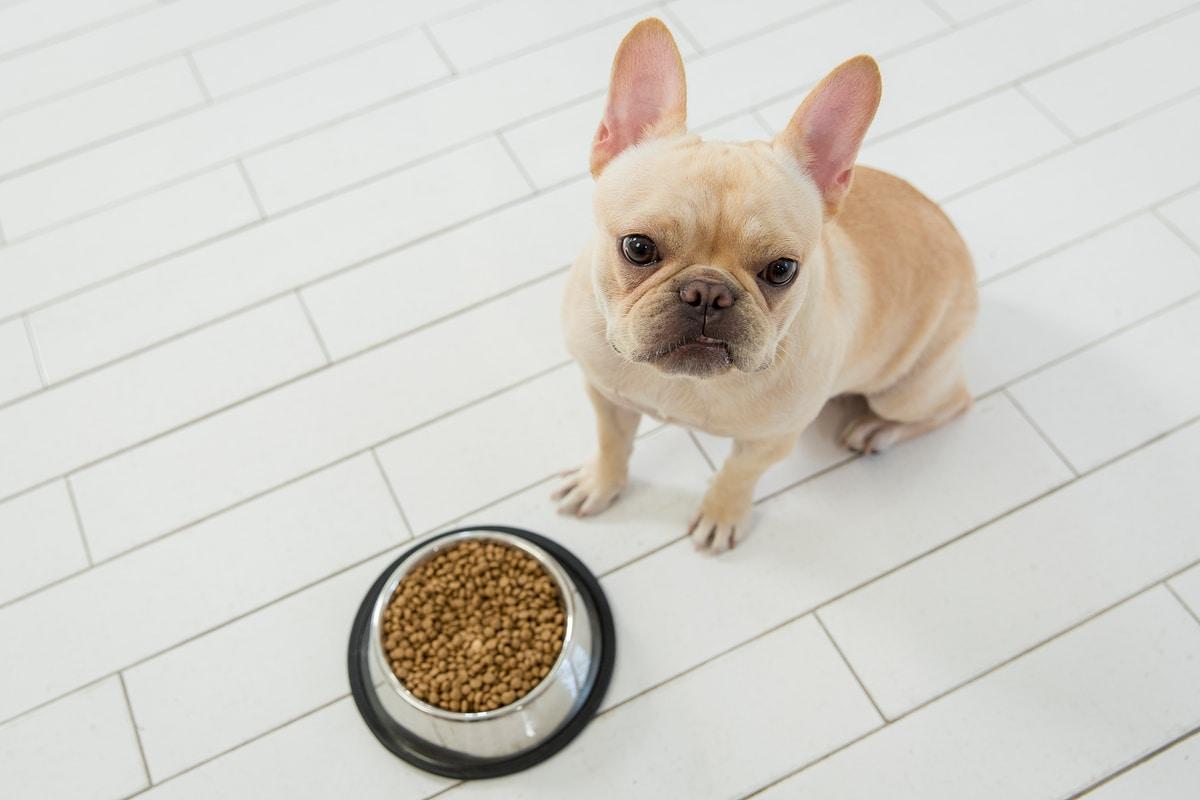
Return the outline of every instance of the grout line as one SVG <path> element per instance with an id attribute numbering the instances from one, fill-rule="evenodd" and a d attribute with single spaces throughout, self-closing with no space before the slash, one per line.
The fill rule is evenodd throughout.
<path id="1" fill-rule="evenodd" d="M 447 69 L 450 76 L 457 76 L 460 74 L 457 66 L 450 58 L 437 38 L 428 23 L 423 23 L 419 26 L 421 31 L 439 58 Z"/>
<path id="2" fill-rule="evenodd" d="M 1197 726 L 1174 738 L 1100 780 L 1071 795 L 1065 800 L 1080 800 L 1098 788 L 1131 771 L 1184 741 L 1200 733 L 1200 726 Z"/>
<path id="3" fill-rule="evenodd" d="M 13 241 L 23 241 L 41 236 L 98 214 L 234 164 L 237 160 L 256 156 L 339 124 L 370 113 L 389 103 L 444 85 L 450 79 L 438 78 L 405 90 L 386 99 L 325 120 L 312 126 L 293 131 L 280 138 L 242 150 L 184 173 L 176 174 L 157 183 L 54 221 L 24 233 Z M 390 166 L 378 172 L 308 198 L 283 210 L 292 212 L 313 206 L 339 195 L 385 179 L 402 170 L 422 164 L 488 138 L 490 132 L 459 141 L 400 164 Z"/>
<path id="4" fill-rule="evenodd" d="M 402 505 L 394 486 L 383 465 L 376 448 L 372 447 L 370 451 L 373 460 L 404 525 L 410 540 L 414 538 L 414 530 Z"/>
<path id="5" fill-rule="evenodd" d="M 134 194 L 113 203 L 105 204 L 76 216 L 55 222 L 46 227 L 30 233 L 26 234 L 26 237 L 43 234 L 64 225 L 78 220 L 78 219 L 86 217 L 127 201 L 144 195 L 181 181 L 194 177 L 202 173 L 208 169 L 217 169 L 225 165 L 222 163 L 210 167 L 203 170 L 188 174 L 182 178 L 176 178 L 158 185 Z M 500 130 L 510 129 L 553 114 L 587 100 L 602 93 L 602 90 L 581 97 L 538 112 L 526 118 L 501 126 Z M 1009 87 L 1007 85 L 983 93 L 962 103 L 957 104 L 953 104 L 935 113 L 900 128 L 888 134 L 900 132 L 914 125 L 916 125 L 935 117 L 953 110 L 957 107 L 981 98 Z M 346 186 L 322 196 L 314 198 L 292 207 L 290 210 L 296 210 L 300 208 L 306 207 L 314 202 L 329 198 L 346 191 L 351 191 L 362 183 Z M 917 47 L 925 42 L 922 40 L 917 40 L 887 52 L 888 55 L 894 55 Z M 437 156 L 455 148 L 447 148 L 447 151 L 440 151 L 433 153 L 409 163 L 410 164 L 422 163 L 429 158 Z M 829 6 L 813 9 L 792 19 L 792 21 L 808 14 L 818 12 Z M 760 109 L 767 104 L 774 102 L 771 98 L 758 104 L 754 109 Z M 328 120 L 319 127 L 332 124 L 342 121 L 339 117 L 332 120 Z M 265 150 L 290 140 L 286 139 L 281 142 L 259 148 L 259 150 Z M 1019 3 L 993 10 L 996 13 L 1000 13 L 1015 5 L 1019 5 Z M 422 89 L 435 88 L 438 82 L 434 81 L 433 83 L 417 89 L 417 91 Z M 730 119 L 740 113 L 744 113 L 749 109 L 741 109 L 740 111 L 730 115 Z M 478 140 L 470 139 L 461 144 L 464 146 Z M 784 97 L 794 93 L 790 90 L 778 97 Z M 391 173 L 391 169 L 380 174 L 381 177 Z M 979 19 L 983 19 L 993 14 L 980 15 Z M 312 132 L 311 130 L 297 135 L 305 135 Z M 247 151 L 253 153 L 258 152 L 258 150 Z M 1149 112 L 1144 112 L 1139 116 L 1143 116 Z M 408 165 L 401 165 L 402 168 Z M 1028 0 L 1022 0 L 1023 3 Z M 715 120 L 713 124 L 718 123 Z"/>
<path id="6" fill-rule="evenodd" d="M 959 21 L 956 19 L 943 8 L 939 4 L 936 0 L 924 0 L 925 5 L 951 29 L 957 29 L 960 25 Z"/>
<path id="7" fill-rule="evenodd" d="M 1020 271 L 1038 262 L 1058 254 L 1125 223 L 1143 214 L 1149 213 L 1159 206 L 1171 202 L 1200 188 L 1200 180 L 1167 197 L 1160 197 L 1151 202 L 1136 208 L 1131 211 L 1067 240 L 1058 243 L 1044 251 L 1008 266 L 978 282 L 978 286 L 981 288 Z"/>
<path id="8" fill-rule="evenodd" d="M 837 642 L 817 610 L 813 610 L 812 615 L 843 662 L 860 687 L 862 691 L 877 713 L 883 726 L 890 724 L 888 718 L 882 711 L 874 697 Z"/>
<path id="9" fill-rule="evenodd" d="M 1001 391 L 1010 389 L 1024 381 L 1107 342 L 1123 334 L 1177 310 L 1200 298 L 1200 290 L 1196 290 L 1175 300 L 1160 308 L 1089 341 L 1065 353 L 1036 366 L 979 395 L 974 399 L 979 400 Z"/>
<path id="10" fill-rule="evenodd" d="M 1080 472 L 1023 406 L 1006 386 L 999 391 L 1009 401 L 1049 448 L 1076 478 L 1080 476 Z"/>
<path id="11" fill-rule="evenodd" d="M 324 371 L 384 348 L 401 340 L 428 330 L 455 318 L 461 314 L 507 298 L 514 294 L 565 273 L 570 267 L 561 267 L 513 286 L 500 293 L 483 299 L 441 317 L 432 319 L 343 356 L 337 361 L 306 370 L 276 384 L 262 388 L 227 404 L 211 409 L 196 417 L 155 433 L 91 460 L 77 465 L 64 474 L 74 474 L 214 416 L 225 412 Z M 0 498 L 0 504 L 52 482 L 60 475 L 27 486 Z M 290 290 L 220 318 L 227 319 L 274 302 L 297 290 Z M 0 404 L 0 412 L 9 405 L 28 400 L 41 394 L 25 395 L 11 403 Z M 569 358 L 535 374 L 558 368 L 570 362 Z M 164 346 L 164 341 L 141 349 L 142 353 Z M 431 422 L 453 413 L 453 409 L 427 421 Z M 98 370 L 92 370 L 67 379 L 72 380 Z M 424 426 L 427 422 L 423 422 L 405 432 L 410 432 Z M 206 329 L 216 322 L 210 322 L 194 330 Z M 483 398 L 478 398 L 459 408 L 466 408 Z M 181 338 L 194 331 L 190 331 L 171 338 Z M 54 387 L 60 386 L 68 381 L 64 380 Z M 523 380 L 511 385 L 522 385 Z"/>
<path id="12" fill-rule="evenodd" d="M 121 800 L 130 800 L 173 780 L 240 749 L 260 739 L 291 725 L 314 715 L 352 696 L 346 691 L 332 699 L 325 702 L 316 707 L 265 730 L 253 737 L 212 755 L 208 756 L 184 769 L 165 777 L 156 784 L 151 785 L 125 796 Z"/>
<path id="13" fill-rule="evenodd" d="M 189 105 L 182 106 L 156 117 L 139 122 L 133 125 L 71 146 L 35 161 L 25 163 L 0 175 L 0 182 L 8 181 L 104 147 L 120 140 L 133 137 L 146 132 L 158 126 L 174 122 L 206 107 L 206 101 L 202 97 Z M 123 204 L 123 200 L 116 203 L 107 203 L 102 207 L 97 207 L 97 214 L 106 206 Z M 53 224 L 46 229 L 51 230 L 58 225 Z M 29 238 L 32 234 L 26 234 L 23 238 Z M 89 217 L 94 212 L 88 212 Z"/>
<path id="14" fill-rule="evenodd" d="M 1157 584 L 1133 593 L 1059 632 L 1052 637 L 1030 647 L 951 689 L 927 700 L 896 717 L 890 724 L 895 724 L 955 692 L 959 691 L 996 672 L 1108 612 L 1156 588 Z M 808 762 L 744 796 L 747 799 L 781 783 L 875 734 L 883 728 L 876 728 L 815 759 Z"/>
<path id="15" fill-rule="evenodd" d="M 212 94 L 203 78 L 197 63 L 191 50 L 184 51 L 183 57 L 187 64 L 198 87 L 208 106 L 213 105 L 214 99 Z"/>
<path id="16" fill-rule="evenodd" d="M 773 126 L 767 120 L 759 109 L 754 109 L 750 111 L 750 115 L 762 129 L 764 133 L 764 138 L 769 139 L 775 136 Z"/>
<path id="17" fill-rule="evenodd" d="M 516 168 L 531 190 L 535 194 L 539 193 L 539 188 L 515 152 L 502 131 L 498 131 L 494 134 L 501 146 L 509 156 Z"/>
<path id="18" fill-rule="evenodd" d="M 95 565 L 95 561 L 87 538 L 84 525 L 75 492 L 69 475 L 63 477 L 63 479 L 77 527 L 84 552 L 89 568 Z"/>
<path id="19" fill-rule="evenodd" d="M 1074 143 L 1079 141 L 1082 137 L 1077 134 L 1056 115 L 1038 98 L 1029 89 L 1024 81 L 1013 82 L 1013 89 L 1018 93 L 1048 121 L 1066 137 L 1068 141 Z"/>
<path id="20" fill-rule="evenodd" d="M 154 785 L 148 766 L 143 744 L 130 699 L 123 673 L 117 671 L 117 675 L 125 702 L 131 725 L 134 734 L 138 749 L 141 763 L 148 788 Z"/>
<path id="21" fill-rule="evenodd" d="M 47 375 L 37 338 L 28 313 L 22 313 L 21 319 L 34 360 L 39 379 L 43 391 L 51 385 Z M 7 402 L 0 405 L 0 410 L 9 404 Z M 41 393 L 36 390 L 33 394 Z"/>
<path id="22" fill-rule="evenodd" d="M 1200 257 L 1200 243 L 1195 242 L 1174 223 L 1163 211 L 1163 206 L 1165 202 L 1154 207 L 1151 213 L 1190 249 Z"/>
<path id="23" fill-rule="evenodd" d="M 705 47 L 670 6 L 670 2 L 665 0 L 656 8 L 660 15 L 669 23 L 669 27 L 675 31 L 693 50 L 696 55 L 704 55 Z"/>
<path id="24" fill-rule="evenodd" d="M 1080 236 L 1059 244 L 981 281 L 979 286 L 985 286 L 994 281 L 1077 244 L 1101 232 L 1121 224 L 1146 211 L 1169 202 L 1196 189 L 1200 183 L 1196 183 L 1166 198 L 1158 198 L 1152 204 L 1120 217 Z M 457 229 L 499 211 L 525 201 L 529 197 L 523 196 L 435 231 L 348 265 L 336 269 L 300 285 L 302 288 L 351 270 L 428 239 Z M 190 252 L 217 241 L 231 237 L 253 225 L 240 227 L 166 255 L 45 302 L 31 307 L 35 310 L 53 305 L 67 298 L 79 295 L 87 291 L 149 268 L 180 254 Z M 254 307 L 252 304 L 229 314 L 222 315 L 194 328 L 178 333 L 140 349 L 82 371 L 80 375 L 87 374 L 110 364 L 116 363 L 156 345 L 170 341 L 193 330 L 197 330 L 226 318 L 239 311 Z M 950 196 L 944 202 L 975 190 L 991 182 L 996 178 L 988 178 Z M 342 192 L 338 191 L 326 197 L 317 199 L 295 206 L 283 213 L 293 213 L 308 206 L 331 198 Z M 587 176 L 581 173 L 544 189 L 542 193 L 559 188 Z M 385 173 L 381 177 L 440 156 L 440 152 Z M 1025 169 L 1041 161 L 1036 159 L 1018 169 Z M 193 179 L 196 175 L 189 175 L 177 182 Z M 119 205 L 132 199 L 128 198 L 112 205 Z M 463 147 L 472 145 L 475 140 L 469 140 Z M 281 297 L 285 292 L 281 292 L 270 299 Z M 341 191 L 352 191 L 355 187 L 351 186 Z"/>
<path id="25" fill-rule="evenodd" d="M 443 412 L 375 442 L 346 454 L 330 462 L 322 464 L 243 498 L 234 503 L 206 513 L 96 562 L 96 567 L 105 564 L 184 531 L 198 524 L 242 506 L 254 500 L 364 454 L 369 450 L 395 441 L 534 381 L 568 365 L 571 361 L 563 361 L 524 377 L 511 384 L 496 389 L 463 405 Z M 27 493 L 53 481 L 46 481 L 11 496 L 5 500 Z M 21 597 L 26 598 L 60 582 L 56 581 L 26 594 Z M 0 608 L 16 602 L 20 597 L 0 604 Z"/>
<path id="26" fill-rule="evenodd" d="M 690 428 L 685 428 L 686 432 L 691 441 L 698 451 L 703 460 L 707 463 L 711 471 L 715 473 L 718 469 L 714 461 L 700 442 L 694 430 Z"/>
<path id="27" fill-rule="evenodd" d="M 192 42 L 186 46 L 157 55 L 98 77 L 0 111 L 0 120 L 19 114 L 64 98 L 76 95 L 149 67 L 156 66 L 179 57 L 187 50 L 204 48 L 278 23 L 323 5 L 330 4 L 338 0 L 312 0 L 275 15 L 268 16 L 231 28 L 211 37 Z"/>
<path id="28" fill-rule="evenodd" d="M 155 8 L 152 2 L 148 2 L 144 5 L 114 13 L 107 17 L 96 19 L 79 27 L 60 31 L 46 38 L 5 52 L 0 55 L 0 64 L 9 59 L 20 57 L 44 48 L 59 44 L 63 42 L 139 15 Z M 0 4 L 0 9 L 4 8 L 7 4 Z"/>
<path id="29" fill-rule="evenodd" d="M 815 606 L 769 628 L 743 641 L 723 650 L 719 653 L 713 655 L 677 674 L 669 677 L 614 705 L 599 713 L 604 714 L 641 696 L 664 684 L 695 670 L 728 653 L 775 631 L 787 625 L 795 622 L 809 614 L 814 614 L 819 610 L 828 606 L 845 596 L 875 582 L 884 577 L 925 556 L 944 548 L 950 544 L 1027 506 L 1076 482 L 1077 481 L 1069 481 L 1021 504 L 973 528 L 949 541 L 938 546 L 874 577 Z M 284 600 L 301 592 L 330 580 L 392 550 L 398 549 L 403 543 L 393 544 L 378 552 L 345 566 L 331 574 L 292 590 L 280 596 L 255 608 L 248 610 L 204 631 L 198 633 L 172 645 L 126 665 L 121 669 L 130 669 L 154 658 L 164 653 L 177 648 L 216 630 Z M 55 697 L 40 703 L 0 722 L 1 725 L 28 714 L 53 702 L 71 693 L 99 682 L 111 676 L 114 673 L 109 673 L 94 680 L 74 688 Z M 1200 414 L 1187 423 L 1182 424 L 1150 441 L 1143 444 L 1085 473 L 1084 477 L 1128 456 L 1184 427 L 1193 422 L 1200 421 Z M 1177 570 L 1165 578 L 1159 580 L 1148 588 L 1141 590 L 1110 606 L 1105 610 L 1110 610 L 1136 596 L 1152 589 L 1165 580 L 1169 580 L 1196 566 L 1200 561 L 1195 561 Z M 917 711 L 939 698 L 935 697 L 913 708 L 896 718 L 894 722 Z M 954 691 L 1002 667 L 1005 663 L 1002 663 L 949 691 Z M 818 761 L 828 757 L 870 734 L 869 733 L 821 757 Z M 1083 624 L 1089 620 L 1084 620 L 1046 640 L 1042 644 L 1049 642 L 1073 628 Z M 432 528 L 421 536 L 427 535 L 442 529 L 447 526 L 455 523 L 451 522 Z M 602 578 L 607 577 L 627 565 L 623 565 L 606 571 L 599 576 Z M 249 743 L 261 737 L 264 733 L 243 742 L 231 749 L 236 749 Z M 665 547 L 683 540 L 687 537 L 681 537 L 668 543 Z M 349 460 L 360 453 L 356 453 L 343 459 L 338 462 Z M 647 557 L 648 553 L 628 563 L 633 563 L 641 558 Z M 1090 619 L 1104 611 L 1094 613 Z M 290 723 L 284 723 L 273 730 Z M 1036 649 L 1040 644 L 1028 649 Z M 305 714 L 295 719 L 299 719 L 309 714 Z M 660 547 L 652 553 L 664 548 Z M 189 770 L 193 768 L 199 765 L 193 765 Z M 650 435 L 654 430 L 645 434 Z M 341 699 L 347 695 L 342 695 Z M 213 756 L 210 760 L 218 756 Z M 943 696 L 949 692 L 939 696 Z"/>
<path id="30" fill-rule="evenodd" d="M 294 290 L 293 293 L 308 324 L 323 356 L 325 360 L 326 366 L 331 366 L 334 362 L 329 350 L 320 332 L 317 324 L 308 306 L 299 290 Z"/>
<path id="31" fill-rule="evenodd" d="M 1162 582 L 1167 591 L 1176 599 L 1188 614 L 1191 617 L 1200 625 L 1200 614 L 1190 606 L 1169 582 L 1183 572 L 1188 571 L 1189 567 L 1179 571 Z"/>
<path id="32" fill-rule="evenodd" d="M 253 183 L 243 160 L 239 158 L 236 161 L 236 167 L 242 178 L 255 207 L 258 212 L 260 221 L 267 221 L 268 215 L 257 190 Z"/>

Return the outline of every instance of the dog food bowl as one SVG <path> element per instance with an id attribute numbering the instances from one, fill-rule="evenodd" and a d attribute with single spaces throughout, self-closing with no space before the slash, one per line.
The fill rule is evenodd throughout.
<path id="1" fill-rule="evenodd" d="M 595 576 L 576 558 L 558 543 L 528 531 L 507 527 L 481 526 L 450 531 L 427 540 L 398 557 L 375 581 L 355 616 L 349 643 L 348 661 L 351 690 L 360 713 L 375 737 L 396 756 L 424 770 L 453 778 L 486 778 L 512 773 L 539 763 L 563 748 L 592 718 L 607 688 L 615 658 L 615 637 L 610 609 Z M 407 690 L 391 669 L 382 642 L 383 614 L 402 579 L 419 563 L 460 542 L 471 539 L 499 542 L 522 550 L 537 560 L 557 585 L 563 601 L 565 641 L 547 677 L 514 703 L 489 711 L 471 713 L 451 712 L 424 702 Z"/>

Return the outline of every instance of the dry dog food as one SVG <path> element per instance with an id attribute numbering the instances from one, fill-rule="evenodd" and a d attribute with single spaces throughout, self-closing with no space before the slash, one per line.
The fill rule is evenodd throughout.
<path id="1" fill-rule="evenodd" d="M 383 624 L 384 648 L 396 676 L 416 697 L 439 708 L 459 712 L 482 712 L 509 705 L 529 692 L 549 673 L 561 650 L 564 634 L 563 602 L 557 585 L 537 560 L 518 548 L 491 541 L 468 540 L 449 548 L 420 563 L 402 579 L 385 612 Z"/>

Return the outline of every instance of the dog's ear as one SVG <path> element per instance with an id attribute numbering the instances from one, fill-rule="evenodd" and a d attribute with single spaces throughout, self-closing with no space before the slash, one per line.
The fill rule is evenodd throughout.
<path id="1" fill-rule="evenodd" d="M 622 40 L 614 59 L 605 111 L 592 144 L 590 166 L 593 175 L 597 177 L 610 160 L 627 148 L 646 138 L 684 133 L 686 126 L 686 86 L 682 61 L 674 39 L 664 24 L 655 17 L 640 21 Z"/>
<path id="2" fill-rule="evenodd" d="M 881 79 L 878 65 L 870 56 L 860 55 L 845 62 L 831 72 L 811 91 L 795 112 L 785 129 L 776 137 L 775 143 L 787 148 L 805 167 L 822 193 L 827 216 L 835 214 L 850 187 L 854 165 L 861 143 L 873 119 L 881 97 Z"/>

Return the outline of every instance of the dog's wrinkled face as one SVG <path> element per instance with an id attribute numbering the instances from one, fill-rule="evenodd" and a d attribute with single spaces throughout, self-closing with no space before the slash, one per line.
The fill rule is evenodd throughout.
<path id="1" fill-rule="evenodd" d="M 787 154 L 777 152 L 766 142 L 739 144 L 704 142 L 692 135 L 652 140 L 628 150 L 608 164 L 596 185 L 595 210 L 599 238 L 593 250 L 593 282 L 606 314 L 608 342 L 629 361 L 650 363 L 667 373 L 709 378 L 733 369 L 754 373 L 772 365 L 781 338 L 802 306 L 813 270 L 820 268 L 818 246 L 822 214 L 821 197 Z"/>
<path id="2" fill-rule="evenodd" d="M 767 369 L 825 267 L 821 243 L 822 224 L 836 212 L 850 185 L 855 157 L 880 99 L 879 71 L 873 60 L 863 55 L 843 63 L 813 89 L 784 130 L 773 141 L 730 144 L 704 141 L 686 133 L 686 85 L 682 61 L 671 35 L 660 21 L 648 18 L 634 27 L 622 42 L 615 57 L 605 111 L 592 144 L 590 167 L 596 179 L 595 210 L 598 237 L 591 251 L 593 288 L 605 315 L 608 344 L 630 361 L 649 363 L 670 374 L 709 378 L 735 370 L 754 372 Z"/>

